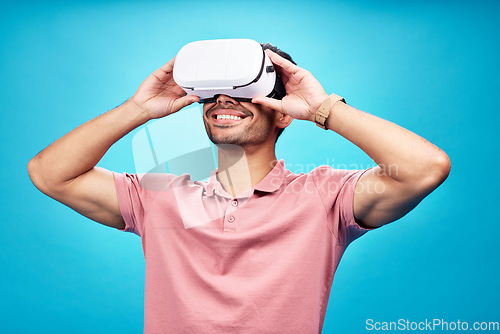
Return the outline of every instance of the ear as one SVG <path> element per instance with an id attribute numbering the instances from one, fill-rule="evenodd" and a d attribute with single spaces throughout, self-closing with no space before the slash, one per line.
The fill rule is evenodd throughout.
<path id="1" fill-rule="evenodd" d="M 275 114 L 275 126 L 279 128 L 286 128 L 292 121 L 293 119 L 294 118 L 286 114 L 276 111 Z"/>

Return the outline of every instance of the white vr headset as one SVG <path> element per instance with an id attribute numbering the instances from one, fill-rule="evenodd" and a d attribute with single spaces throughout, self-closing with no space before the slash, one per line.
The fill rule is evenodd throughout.
<path id="1" fill-rule="evenodd" d="M 214 102 L 219 95 L 223 94 L 241 101 L 248 101 L 257 96 L 266 96 L 278 99 L 283 98 L 286 94 L 282 80 L 276 72 L 271 61 L 258 42 L 248 39 L 221 39 L 217 40 L 208 40 L 192 42 L 181 48 L 176 57 L 173 72 L 174 81 L 188 94 L 200 96 L 200 103 Z"/>

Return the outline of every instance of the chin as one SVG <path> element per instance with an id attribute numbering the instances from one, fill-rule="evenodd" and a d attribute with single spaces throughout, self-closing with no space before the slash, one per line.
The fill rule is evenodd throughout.
<path id="1" fill-rule="evenodd" d="M 216 133 L 212 132 L 213 133 L 208 133 L 209 139 L 216 145 L 232 145 L 245 146 L 255 141 L 253 140 L 244 134 L 236 133 L 227 134 L 223 134 L 215 132 Z"/>
<path id="2" fill-rule="evenodd" d="M 255 146 L 264 143 L 268 136 L 263 135 L 272 129 L 269 128 L 261 127 L 258 128 L 254 127 L 240 127 L 208 125 L 206 122 L 205 125 L 209 139 L 216 145 L 236 145 L 242 147 Z"/>

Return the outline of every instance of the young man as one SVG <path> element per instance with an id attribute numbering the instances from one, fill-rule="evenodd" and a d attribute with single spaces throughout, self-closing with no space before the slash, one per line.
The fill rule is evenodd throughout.
<path id="1" fill-rule="evenodd" d="M 141 235 L 146 262 L 145 311 L 145 333 L 317 333 L 321 331 L 334 272 L 347 245 L 368 230 L 391 222 L 405 215 L 447 178 L 451 163 L 443 151 L 419 136 L 394 124 L 348 106 L 337 94 L 328 95 L 312 74 L 273 52 L 265 50 L 284 81 L 287 95 L 280 100 L 256 96 L 250 104 L 222 94 L 214 102 L 203 104 L 203 116 L 208 136 L 218 147 L 218 169 L 207 182 L 192 181 L 186 176 L 117 174 L 95 166 L 111 145 L 130 131 L 152 119 L 165 117 L 200 99 L 187 94 L 172 80 L 173 59 L 149 76 L 130 99 L 122 105 L 78 127 L 49 146 L 32 159 L 28 166 L 30 177 L 39 190 L 89 218 L 105 225 Z M 296 175 L 286 170 L 282 161 L 276 162 L 275 143 L 279 131 L 289 125 L 292 119 L 316 122 L 350 140 L 370 156 L 379 165 L 366 171 L 335 170 L 327 166 L 318 167 L 309 173 Z M 313 150 L 315 141 L 308 139 Z M 152 181 L 154 190 L 147 186 Z"/>

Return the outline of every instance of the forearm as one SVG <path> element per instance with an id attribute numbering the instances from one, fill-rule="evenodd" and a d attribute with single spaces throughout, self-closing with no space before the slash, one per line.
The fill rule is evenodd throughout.
<path id="1" fill-rule="evenodd" d="M 449 170 L 449 160 L 446 154 L 437 147 L 423 138 L 393 123 L 361 111 L 342 102 L 338 102 L 332 108 L 326 123 L 327 128 L 333 130 L 359 147 L 377 163 L 384 173 L 399 182 L 422 182 L 427 180 L 440 183 L 447 175 Z"/>
<path id="2" fill-rule="evenodd" d="M 28 168 L 31 178 L 38 187 L 56 187 L 64 184 L 92 169 L 112 145 L 122 137 L 135 128 L 145 123 L 148 119 L 139 107 L 129 100 L 120 106 L 105 113 L 83 124 L 54 142 L 42 151 L 30 161 Z"/>

